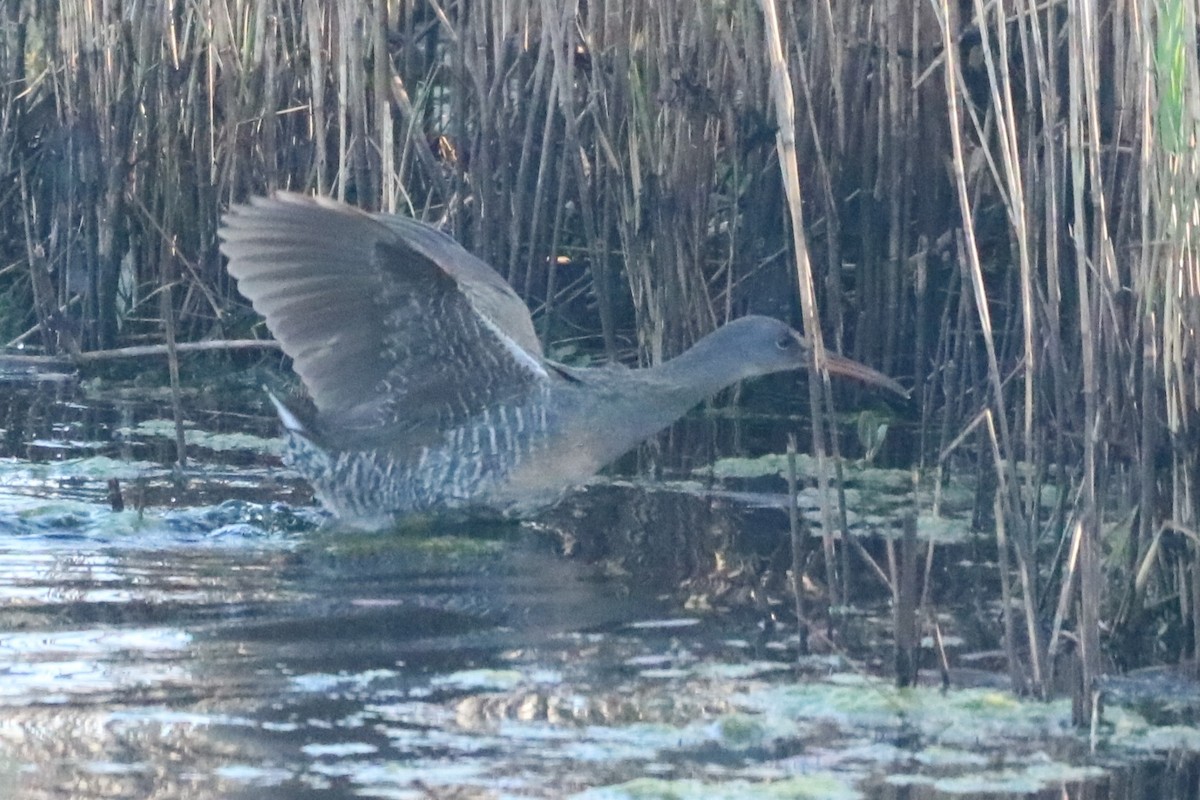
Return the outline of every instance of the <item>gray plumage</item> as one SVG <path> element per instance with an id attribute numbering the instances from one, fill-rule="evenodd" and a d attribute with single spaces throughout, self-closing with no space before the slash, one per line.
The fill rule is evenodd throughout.
<path id="1" fill-rule="evenodd" d="M 370 214 L 332 200 L 278 193 L 231 209 L 220 232 L 231 273 L 290 357 L 317 410 L 311 421 L 272 397 L 288 432 L 286 460 L 311 483 L 322 503 L 341 519 L 378 525 L 405 514 L 460 509 L 522 514 L 545 505 L 712 394 L 738 380 L 806 365 L 805 340 L 784 323 L 766 317 L 748 316 L 716 330 L 679 357 L 653 368 L 632 370 L 621 367 L 569 368 L 545 359 L 526 306 L 497 272 L 445 235 L 420 222 L 394 215 Z M 829 370 L 905 393 L 895 382 L 861 364 L 829 354 Z"/>

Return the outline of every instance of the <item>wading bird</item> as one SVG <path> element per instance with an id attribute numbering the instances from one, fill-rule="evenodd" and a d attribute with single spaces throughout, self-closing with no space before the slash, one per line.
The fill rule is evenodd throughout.
<path id="1" fill-rule="evenodd" d="M 367 213 L 336 201 L 281 192 L 230 209 L 220 233 L 230 272 L 290 357 L 315 406 L 316 415 L 300 413 L 271 396 L 287 432 L 285 461 L 305 478 L 329 512 L 352 524 L 379 525 L 409 514 L 455 510 L 521 515 L 545 506 L 709 396 L 739 380 L 805 367 L 808 359 L 806 340 L 784 323 L 761 315 L 740 318 L 703 337 L 691 349 L 659 366 L 634 370 L 616 365 L 587 368 L 564 366 L 544 357 L 527 307 L 498 273 L 446 235 L 425 224 L 401 216 Z M 826 361 L 829 371 L 908 395 L 897 382 L 858 362 L 830 353 Z"/>

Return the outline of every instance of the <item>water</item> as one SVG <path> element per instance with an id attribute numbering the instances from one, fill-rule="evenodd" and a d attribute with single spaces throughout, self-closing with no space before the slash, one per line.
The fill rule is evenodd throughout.
<path id="1" fill-rule="evenodd" d="M 781 574 L 789 559 L 778 485 L 699 474 L 673 487 L 618 480 L 591 486 L 534 525 L 440 527 L 376 534 L 329 531 L 299 482 L 269 458 L 275 426 L 253 390 L 231 397 L 191 396 L 188 403 L 193 458 L 182 483 L 170 468 L 172 432 L 152 391 L 83 393 L 72 381 L 42 379 L 0 386 L 0 797 L 51 798 L 794 797 L 1088 796 L 1092 797 L 1196 797 L 1200 735 L 1187 711 L 1158 726 L 1122 709 L 1110 709 L 1095 742 L 1070 729 L 1067 704 L 1023 702 L 997 688 L 895 691 L 885 678 L 887 618 L 881 613 L 842 618 L 839 645 L 797 663 Z M 883 535 L 895 527 L 895 509 L 862 488 L 852 498 L 856 526 Z M 739 434 L 724 430 L 697 447 L 677 432 L 663 462 L 738 443 Z M 129 511 L 113 512 L 107 501 L 109 478 L 118 479 Z M 884 600 L 877 589 L 859 607 Z"/>
<path id="2" fill-rule="evenodd" d="M 293 797 L 296 787 L 343 787 L 328 796 L 352 796 L 351 785 L 392 762 L 402 733 L 383 731 L 383 721 L 403 727 L 414 712 L 434 713 L 437 701 L 463 693 L 453 675 L 478 674 L 478 689 L 525 680 L 550 682 L 590 632 L 653 609 L 655 604 L 581 575 L 579 568 L 518 531 L 466 541 L 364 537 L 353 543 L 254 534 L 229 526 L 202 533 L 142 529 L 101 537 L 67 535 L 27 537 L 0 550 L 0 595 L 6 600 L 0 654 L 4 677 L 0 697 L 6 713 L 0 739 L 27 796 L 149 797 L 166 796 L 230 796 L 254 786 L 255 796 Z M 450 748 L 432 736 L 433 749 Z"/>

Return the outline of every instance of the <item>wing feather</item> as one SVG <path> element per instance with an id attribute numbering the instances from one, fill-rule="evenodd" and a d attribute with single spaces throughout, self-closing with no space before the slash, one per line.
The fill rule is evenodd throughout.
<path id="1" fill-rule="evenodd" d="M 501 403 L 514 401 L 548 378 L 528 309 L 498 273 L 439 231 L 417 221 L 389 215 L 372 215 L 333 200 L 278 193 L 229 210 L 220 233 L 231 274 L 288 354 L 317 407 L 319 425 L 341 447 L 412 448 L 424 445 Z"/>

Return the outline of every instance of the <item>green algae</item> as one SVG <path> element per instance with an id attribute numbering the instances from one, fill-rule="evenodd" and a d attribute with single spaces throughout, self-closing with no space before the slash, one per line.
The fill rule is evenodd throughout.
<path id="1" fill-rule="evenodd" d="M 738 478 L 753 478 L 773 476 L 786 476 L 788 468 L 787 456 L 783 454 L 768 454 L 756 458 L 736 457 L 721 458 L 709 467 L 698 468 L 692 472 L 698 475 L 711 475 L 719 479 Z M 811 476 L 816 474 L 816 460 L 807 455 L 799 454 L 796 457 L 796 467 L 798 475 Z"/>
<path id="2" fill-rule="evenodd" d="M 0 487 L 37 482 L 103 480 L 114 478 L 122 480 L 134 480 L 151 471 L 162 471 L 162 466 L 152 462 L 120 460 L 105 456 L 94 456 L 43 462 L 33 462 L 8 459 L 0 459 Z"/>
<path id="3" fill-rule="evenodd" d="M 249 451 L 278 456 L 282 454 L 284 446 L 282 439 L 277 437 L 267 438 L 240 432 L 211 432 L 196 427 L 193 423 L 185 422 L 185 439 L 188 447 L 197 447 L 217 452 L 242 451 Z M 146 437 L 163 438 L 174 442 L 176 433 L 175 422 L 168 419 L 159 418 L 142 421 L 133 426 L 118 428 L 115 433 L 125 437 Z"/>
<path id="4" fill-rule="evenodd" d="M 466 530 L 461 533 L 427 533 L 425 528 L 386 529 L 379 531 L 364 531 L 340 528 L 335 525 L 316 532 L 308 538 L 308 545 L 315 549 L 323 549 L 337 556 L 370 557 L 390 557 L 395 556 L 436 560 L 446 565 L 465 560 L 479 559 L 497 555 L 512 547 L 512 539 L 482 528 L 477 534 Z"/>
<path id="5" fill-rule="evenodd" d="M 854 676 L 843 676 L 841 684 L 817 683 L 771 687 L 732 698 L 736 706 L 798 720 L 820 720 L 855 729 L 892 729 L 902 726 L 920 735 L 923 742 L 945 746 L 968 746 L 982 743 L 1019 742 L 1071 734 L 1069 701 L 1040 702 L 1021 700 L 1008 693 L 985 689 L 961 689 L 945 693 L 930 687 L 898 689 L 880 680 Z"/>
<path id="6" fill-rule="evenodd" d="M 1098 733 L 1101 742 L 1110 747 L 1142 753 L 1161 754 L 1181 752 L 1200 753 L 1200 726 L 1180 724 L 1154 725 L 1135 710 L 1115 705 L 1106 707 L 1103 717 L 1103 724 Z"/>
<path id="7" fill-rule="evenodd" d="M 1031 795 L 1051 788 L 1093 780 L 1104 776 L 1106 770 L 1095 766 L 1077 766 L 1053 760 L 1043 756 L 1037 759 L 1038 763 L 944 777 L 910 774 L 889 776 L 887 783 L 899 786 L 927 786 L 945 794 L 974 796 L 984 794 Z"/>
<path id="8" fill-rule="evenodd" d="M 842 459 L 840 463 L 842 486 L 851 532 L 894 537 L 902 518 L 918 510 L 918 538 L 943 543 L 963 542 L 973 535 L 970 524 L 977 491 L 974 480 L 953 473 L 934 471 L 917 474 L 911 470 L 872 467 L 867 461 Z M 711 465 L 693 469 L 692 475 L 734 482 L 778 478 L 775 494 L 785 493 L 789 462 L 786 454 L 773 453 L 753 458 L 735 457 L 719 459 Z M 798 505 L 806 511 L 820 507 L 820 495 L 812 485 L 817 480 L 817 462 L 811 455 L 799 454 L 795 458 L 797 476 L 805 486 L 798 493 Z M 1038 484 L 1039 502 L 1043 508 L 1052 508 L 1060 500 L 1058 487 L 1047 484 Z M 1027 464 L 1017 466 L 1027 482 L 1031 471 Z M 828 474 L 832 477 L 833 460 L 829 459 Z"/>
<path id="9" fill-rule="evenodd" d="M 654 778 L 639 778 L 613 786 L 594 788 L 572 796 L 576 800 L 739 800 L 751 798 L 766 800 L 856 800 L 863 795 L 851 786 L 844 777 L 829 773 L 816 772 L 797 777 L 757 782 L 742 780 L 707 782 L 694 779 L 669 780 Z"/>

